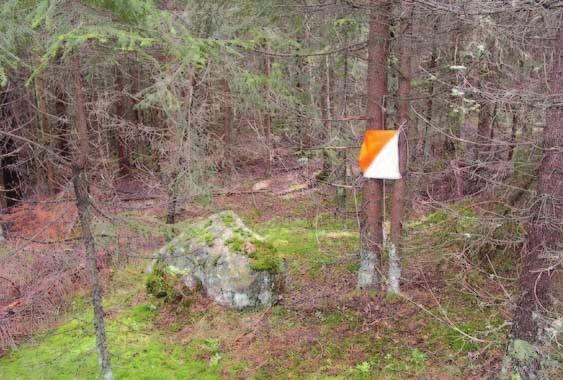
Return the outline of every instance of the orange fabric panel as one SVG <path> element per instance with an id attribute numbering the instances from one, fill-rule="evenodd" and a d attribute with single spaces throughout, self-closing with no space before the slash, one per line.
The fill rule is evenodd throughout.
<path id="1" fill-rule="evenodd" d="M 359 159 L 359 165 L 362 173 L 364 173 L 380 151 L 391 138 L 395 135 L 396 131 L 394 130 L 377 130 L 369 129 L 371 130 L 366 130 L 360 152 Z"/>

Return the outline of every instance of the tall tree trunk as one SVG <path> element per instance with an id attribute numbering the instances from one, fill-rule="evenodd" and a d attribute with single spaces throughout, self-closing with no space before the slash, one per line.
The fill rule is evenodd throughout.
<path id="1" fill-rule="evenodd" d="M 511 132 L 509 148 L 507 157 L 507 161 L 512 161 L 513 156 L 516 145 L 516 137 L 519 125 L 519 123 L 518 110 L 513 108 L 512 111 L 512 119 Z"/>
<path id="2" fill-rule="evenodd" d="M 408 162 L 407 139 L 410 120 L 409 119 L 409 100 L 411 89 L 411 45 L 409 41 L 412 25 L 412 17 L 413 7 L 406 1 L 401 1 L 401 13 L 404 18 L 401 27 L 399 60 L 400 60 L 399 72 L 398 99 L 399 97 L 398 112 L 399 144 L 399 167 L 402 178 L 396 180 L 393 187 L 391 211 L 391 240 L 388 246 L 389 263 L 388 278 L 388 287 L 387 291 L 390 293 L 400 293 L 400 286 L 401 264 L 400 266 L 401 241 L 406 184 L 407 166 Z"/>
<path id="3" fill-rule="evenodd" d="M 119 125 L 116 130 L 115 136 L 117 149 L 118 159 L 119 175 L 124 177 L 131 173 L 130 172 L 131 164 L 129 158 L 129 151 L 126 140 L 124 136 L 124 131 L 126 128 L 129 114 L 132 107 L 131 102 L 127 94 L 127 87 L 123 78 L 124 75 L 119 68 L 116 74 L 117 90 L 122 92 L 116 105 L 116 115 L 119 119 Z"/>
<path id="4" fill-rule="evenodd" d="M 332 92 L 332 78 L 330 66 L 330 61 L 328 55 L 325 58 L 325 65 L 324 76 L 321 87 L 321 113 L 323 117 L 323 129 L 321 136 L 323 144 L 329 144 L 333 136 L 333 111 L 331 94 Z M 325 148 L 322 152 L 323 163 L 322 164 L 322 170 L 318 177 L 320 179 L 328 179 L 332 176 L 333 164 L 329 150 Z"/>
<path id="5" fill-rule="evenodd" d="M 176 218 L 176 214 L 178 199 L 178 189 L 177 191 L 178 185 L 177 183 L 178 179 L 178 175 L 175 170 L 171 175 L 169 180 L 167 192 L 167 207 L 166 224 L 175 224 Z"/>
<path id="6" fill-rule="evenodd" d="M 378 130 L 385 129 L 385 98 L 387 94 L 387 62 L 389 51 L 389 23 L 390 1 L 386 0 L 370 0 L 370 15 L 368 45 L 367 96 L 367 115 L 368 119 L 366 129 L 374 129 Z M 365 179 L 363 185 L 363 200 L 360 231 L 361 239 L 360 253 L 361 259 L 360 268 L 358 274 L 358 287 L 363 288 L 381 288 L 381 273 L 383 233 L 382 229 L 383 213 L 383 180 L 377 179 Z"/>
<path id="7" fill-rule="evenodd" d="M 427 120 L 424 124 L 423 137 L 421 140 L 421 150 L 422 154 L 420 156 L 424 156 L 424 160 L 429 160 L 431 153 L 432 141 L 431 136 L 429 133 L 430 126 L 433 121 L 433 102 L 435 94 L 435 80 L 430 80 L 430 86 L 428 90 L 428 98 L 426 104 L 426 111 L 427 109 L 426 118 Z M 438 37 L 434 37 L 432 44 L 432 50 L 430 62 L 428 67 L 428 71 L 433 75 L 433 71 L 436 69 L 437 63 L 437 51 L 435 39 Z M 439 24 L 437 20 L 433 29 L 435 34 L 437 34 Z"/>
<path id="8" fill-rule="evenodd" d="M 49 114 L 45 83 L 43 77 L 40 73 L 34 80 L 37 103 L 38 115 L 39 139 L 40 143 L 45 146 L 51 148 L 53 147 L 53 135 L 50 127 Z M 46 154 L 42 154 L 40 163 L 43 167 L 39 174 L 38 182 L 42 184 L 48 194 L 53 194 L 55 191 L 55 182 L 54 178 L 55 174 L 54 168 L 50 157 Z"/>
<path id="9" fill-rule="evenodd" d="M 482 103 L 479 112 L 477 128 L 477 134 L 473 148 L 473 156 L 475 160 L 485 160 L 489 156 L 490 150 L 491 145 L 489 140 L 491 132 L 491 120 L 493 116 L 494 112 L 493 105 L 487 102 L 488 103 Z"/>
<path id="10" fill-rule="evenodd" d="M 527 226 L 528 238 L 519 281 L 520 287 L 520 296 L 515 312 L 512 329 L 512 339 L 505 363 L 504 370 L 507 378 L 513 378 L 515 373 L 524 379 L 536 379 L 543 360 L 541 353 L 537 351 L 538 347 L 545 343 L 546 312 L 550 307 L 551 273 L 557 266 L 562 246 L 563 235 L 561 222 L 563 218 L 563 125 L 561 121 L 563 117 L 563 107 L 560 102 L 560 97 L 563 87 L 563 31 L 560 26 L 554 37 L 554 60 L 549 83 L 552 102 L 546 112 L 546 126 L 543 133 L 543 156 L 538 175 L 537 198 L 533 212 L 533 218 Z M 518 348 L 527 347 L 523 357 L 521 348 L 518 356 L 514 354 Z"/>
<path id="11" fill-rule="evenodd" d="M 227 79 L 223 79 L 222 82 L 224 96 L 223 111 L 223 136 L 224 152 L 222 168 L 229 170 L 233 165 L 233 158 L 231 154 L 232 150 L 232 145 L 233 141 L 232 137 L 233 131 L 233 108 L 232 97 L 230 88 L 229 83 Z"/>
<path id="12" fill-rule="evenodd" d="M 94 323 L 98 355 L 104 380 L 109 380 L 113 379 L 108 349 L 102 300 L 102 287 L 98 269 L 95 243 L 91 228 L 91 219 L 88 189 L 88 180 L 86 170 L 89 154 L 89 138 L 81 72 L 80 59 L 77 52 L 72 59 L 73 81 L 74 81 L 75 123 L 77 142 L 77 151 L 73 160 L 73 182 L 76 201 L 82 232 L 82 237 L 86 252 L 92 290 L 92 301 L 94 312 Z"/>
<path id="13" fill-rule="evenodd" d="M 347 165 L 347 149 L 341 149 L 336 152 L 337 162 L 337 166 L 335 172 L 336 181 L 340 186 L 336 187 L 336 203 L 337 211 L 346 211 L 346 188 L 343 186 L 347 185 L 347 175 L 346 171 Z M 347 117 L 348 111 L 348 78 L 349 74 L 348 61 L 348 52 L 344 51 L 344 72 L 342 96 L 342 110 L 341 115 L 344 120 Z M 345 142 L 346 139 L 347 121 L 340 121 L 338 125 L 338 141 Z"/>
<path id="14" fill-rule="evenodd" d="M 263 117 L 263 124 L 265 140 L 265 152 L 266 150 L 265 159 L 265 172 L 266 176 L 270 176 L 272 172 L 272 132 L 272 118 L 269 109 L 267 109 Z M 271 74 L 271 58 L 267 53 L 264 57 L 264 74 L 268 79 Z M 265 91 L 269 91 L 268 86 Z"/>

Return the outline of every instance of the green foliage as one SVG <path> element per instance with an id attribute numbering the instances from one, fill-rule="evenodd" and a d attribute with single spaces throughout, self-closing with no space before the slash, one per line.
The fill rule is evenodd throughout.
<path id="1" fill-rule="evenodd" d="M 143 20 L 155 10 L 154 5 L 152 0 L 86 0 L 85 2 L 95 6 L 110 10 L 115 15 L 123 20 L 130 22 L 138 22 Z"/>

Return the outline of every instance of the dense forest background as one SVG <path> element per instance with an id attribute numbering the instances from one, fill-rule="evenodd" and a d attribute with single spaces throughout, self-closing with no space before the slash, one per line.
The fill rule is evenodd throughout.
<path id="1" fill-rule="evenodd" d="M 561 283 L 563 200 L 562 48 L 561 5 L 557 0 L 395 0 L 210 1 L 190 0 L 1 0 L 0 5 L 0 369 L 0 377 L 8 379 L 77 378 L 159 378 L 460 378 L 554 379 L 561 374 Z M 155 250 L 193 221 L 225 208 L 235 210 L 250 226 L 270 239 L 287 265 L 287 283 L 280 303 L 264 310 L 229 312 L 197 298 L 190 307 L 154 299 L 144 292 L 145 270 Z M 401 180 L 389 181 L 362 178 L 356 161 L 365 129 L 398 129 Z"/>

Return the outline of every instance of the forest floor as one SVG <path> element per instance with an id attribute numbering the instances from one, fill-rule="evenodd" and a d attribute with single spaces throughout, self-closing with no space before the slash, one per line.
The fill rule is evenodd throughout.
<path id="1" fill-rule="evenodd" d="M 224 378 L 287 379 L 483 379 L 493 377 L 500 366 L 510 317 L 506 309 L 506 289 L 496 279 L 509 272 L 505 259 L 502 265 L 492 256 L 487 264 L 472 265 L 464 253 L 465 239 L 477 229 L 478 215 L 464 203 L 451 203 L 444 209 L 414 213 L 406 227 L 401 296 L 389 297 L 381 293 L 358 291 L 355 286 L 357 269 L 358 223 L 355 213 L 336 215 L 331 204 L 331 189 L 283 179 L 256 185 L 257 179 L 241 183 L 237 191 L 196 199 L 184 205 L 180 225 L 219 210 L 231 209 L 238 213 L 249 226 L 270 239 L 288 264 L 288 282 L 280 303 L 270 308 L 238 312 L 221 308 L 200 297 L 188 308 L 163 304 L 146 294 L 145 282 L 148 259 L 166 232 L 162 205 L 150 198 L 131 200 L 112 210 L 117 220 L 97 215 L 95 228 L 101 250 L 121 254 L 120 260 L 104 269 L 107 279 L 105 303 L 112 364 L 117 379 L 219 379 Z M 72 301 L 54 324 L 40 330 L 0 357 L 0 379 L 96 379 L 98 372 L 89 300 L 85 294 L 79 292 L 71 296 Z M 120 244 L 114 241 L 126 231 L 127 239 Z M 350 210 L 355 210 L 355 201 L 349 198 Z M 151 244 L 138 244 L 147 239 Z"/>

